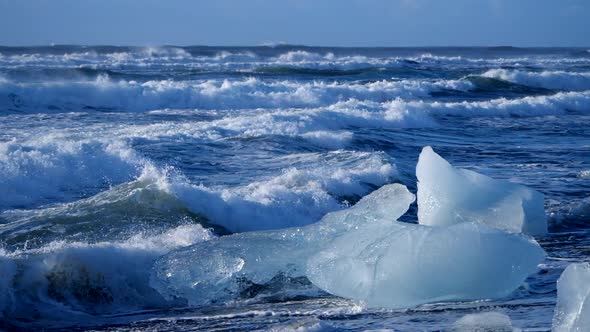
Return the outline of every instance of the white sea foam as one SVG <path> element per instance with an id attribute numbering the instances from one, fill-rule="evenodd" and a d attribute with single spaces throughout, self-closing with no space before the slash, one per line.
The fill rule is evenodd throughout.
<path id="1" fill-rule="evenodd" d="M 551 89 L 570 90 L 583 91 L 590 90 L 590 72 L 576 72 L 554 71 L 531 72 L 519 70 L 493 69 L 482 74 L 482 76 L 487 77 L 496 78 L 512 82 L 535 87 L 539 87 Z"/>
<path id="2" fill-rule="evenodd" d="M 251 51 L 239 52 L 222 51 L 212 55 L 197 55 L 193 56 L 184 49 L 176 48 L 144 48 L 133 51 L 122 51 L 118 50 L 110 53 L 98 53 L 94 51 L 64 53 L 66 54 L 47 54 L 35 53 L 11 55 L 0 55 L 0 65 L 7 68 L 19 68 L 25 66 L 31 66 L 55 68 L 91 68 L 95 69 L 108 68 L 144 69 L 149 68 L 158 69 L 173 68 L 181 68 L 202 71 L 253 71 L 263 68 L 301 68 L 323 70 L 346 70 L 376 67 L 399 67 L 404 59 L 399 57 L 381 58 L 361 56 L 337 56 L 329 52 L 324 54 L 299 50 L 290 51 L 272 56 L 258 56 Z"/>
<path id="3" fill-rule="evenodd" d="M 189 81 L 182 82 L 168 81 L 152 81 L 141 83 L 130 81 L 113 81 L 104 76 L 94 81 L 50 83 L 0 83 L 1 98 L 0 103 L 8 110 L 37 110 L 45 108 L 45 112 L 59 112 L 89 108 L 124 110 L 152 110 L 162 108 L 190 108 L 224 110 L 262 108 L 278 110 L 275 114 L 292 112 L 289 108 L 320 108 L 326 111 L 337 110 L 353 100 L 359 108 L 377 108 L 402 109 L 409 116 L 414 117 L 424 113 L 469 116 L 532 116 L 560 114 L 569 109 L 587 111 L 590 105 L 590 91 L 564 92 L 546 96 L 534 96 L 515 99 L 498 98 L 486 101 L 440 102 L 422 101 L 430 92 L 443 89 L 469 90 L 472 85 L 455 81 L 381 81 L 363 84 L 326 83 L 322 82 L 300 83 L 288 81 L 267 82 L 252 78 L 234 81 L 225 80 Z M 342 113 L 343 117 L 353 114 L 353 109 Z M 365 125 L 360 118 L 358 125 Z"/>
<path id="4" fill-rule="evenodd" d="M 186 49 L 169 47 L 151 47 L 131 49 L 118 49 L 107 53 L 81 49 L 62 54 L 40 53 L 0 54 L 0 66 L 7 68 L 19 68 L 26 66 L 57 68 L 66 68 L 85 67 L 89 68 L 164 69 L 182 68 L 203 71 L 249 71 L 266 67 L 274 68 L 281 67 L 338 70 L 344 70 L 370 68 L 399 68 L 407 64 L 408 60 L 416 62 L 420 65 L 431 65 L 495 67 L 502 66 L 524 67 L 535 66 L 544 68 L 551 67 L 558 67 L 564 64 L 589 64 L 590 59 L 583 57 L 526 56 L 502 57 L 478 57 L 447 55 L 439 55 L 426 53 L 404 57 L 396 55 L 384 56 L 336 55 L 331 52 L 314 52 L 303 50 L 292 50 L 272 55 L 256 55 L 254 50 L 233 52 L 222 50 L 215 54 L 205 55 L 191 55 Z"/>
<path id="5" fill-rule="evenodd" d="M 480 117 L 485 116 L 497 117 L 518 116 L 522 117 L 533 116 L 556 115 L 562 114 L 569 110 L 586 112 L 590 111 L 590 91 L 582 92 L 563 92 L 545 96 L 531 96 L 515 99 L 498 98 L 486 101 L 441 102 L 405 101 L 400 99 L 390 102 L 391 107 L 402 108 L 411 114 L 421 111 L 431 115 L 450 115 L 466 117 Z"/>
<path id="6" fill-rule="evenodd" d="M 151 139 L 156 139 L 166 137 L 189 137 L 195 139 L 208 141 L 230 138 L 236 138 L 258 137 L 272 135 L 299 137 L 309 140 L 321 146 L 334 147 L 342 147 L 354 137 L 347 129 L 356 127 L 377 128 L 394 128 L 431 127 L 436 123 L 425 113 L 417 107 L 413 109 L 405 108 L 404 102 L 381 103 L 351 100 L 344 102 L 340 102 L 327 107 L 315 108 L 268 110 L 242 110 L 238 112 L 220 112 L 218 118 L 211 121 L 186 122 L 162 122 L 146 125 L 129 125 L 113 131 L 116 137 L 139 137 Z"/>
<path id="7" fill-rule="evenodd" d="M 576 65 L 584 65 L 590 63 L 590 59 L 586 57 L 574 57 L 570 58 L 564 57 L 540 56 L 487 57 L 474 57 L 459 55 L 437 55 L 430 53 L 424 53 L 417 56 L 412 56 L 407 59 L 425 64 L 429 64 L 457 66 L 467 66 L 496 67 L 501 66 L 524 67 L 529 67 L 534 66 L 546 68 L 555 66 L 556 68 L 565 64 Z"/>
<path id="8" fill-rule="evenodd" d="M 143 164 L 143 160 L 139 157 L 122 142 L 103 143 L 95 141 L 77 141 L 65 140 L 50 136 L 44 136 L 25 142 L 12 141 L 0 143 L 0 209 L 37 205 L 54 201 L 66 201 L 81 197 L 81 193 L 93 194 L 106 188 L 111 184 L 130 180 L 139 174 L 138 166 Z"/>
<path id="9" fill-rule="evenodd" d="M 294 51 L 290 51 L 286 53 L 280 55 L 276 58 L 284 62 L 306 62 L 322 60 L 333 60 L 335 57 L 333 53 L 329 53 L 322 55 L 318 53 L 314 53 L 301 50 Z"/>

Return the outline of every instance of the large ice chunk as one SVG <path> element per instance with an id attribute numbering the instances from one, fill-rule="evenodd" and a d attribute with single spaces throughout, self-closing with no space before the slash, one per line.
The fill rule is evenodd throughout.
<path id="1" fill-rule="evenodd" d="M 590 330 L 590 263 L 578 263 L 569 265 L 562 274 L 557 282 L 557 303 L 553 320 L 553 332 L 581 332 Z"/>
<path id="2" fill-rule="evenodd" d="M 166 296 L 186 298 L 190 304 L 204 304 L 235 299 L 277 281 L 305 277 L 318 287 L 333 294 L 348 298 L 362 300 L 372 306 L 407 307 L 434 301 L 494 298 L 505 296 L 519 286 L 544 257 L 544 252 L 533 239 L 517 234 L 510 234 L 481 224 L 463 223 L 446 227 L 433 227 L 398 222 L 394 221 L 406 212 L 414 197 L 403 184 L 386 185 L 364 198 L 351 208 L 327 214 L 320 222 L 304 227 L 272 231 L 244 233 L 223 237 L 174 252 L 158 260 L 154 266 L 151 281 L 152 286 Z"/>
<path id="3" fill-rule="evenodd" d="M 455 168 L 433 151 L 431 147 L 427 146 L 421 152 L 416 170 L 418 182 L 418 219 L 420 224 L 434 226 L 446 226 L 466 221 L 480 223 L 510 232 L 537 235 L 545 234 L 547 230 L 547 220 L 544 210 L 544 195 L 530 188 L 503 180 L 497 180 L 469 170 Z"/>
<path id="4" fill-rule="evenodd" d="M 440 301 L 486 299 L 503 297 L 509 294 L 521 284 L 529 274 L 533 273 L 544 257 L 543 251 L 534 240 L 520 235 L 507 233 L 482 224 L 462 223 L 444 227 L 434 227 L 380 220 L 352 230 L 330 242 L 326 248 L 309 259 L 306 274 L 312 283 L 331 294 L 363 301 L 370 306 L 399 308 Z"/>
<path id="5" fill-rule="evenodd" d="M 161 293 L 169 297 L 181 297 L 186 299 L 192 304 L 204 304 L 231 299 L 238 297 L 251 286 L 267 284 L 277 276 L 284 276 L 289 278 L 304 277 L 308 258 L 322 249 L 332 240 L 354 228 L 382 219 L 388 220 L 392 223 L 407 211 L 410 204 L 416 199 L 405 186 L 398 184 L 384 186 L 363 198 L 351 208 L 326 214 L 320 222 L 306 227 L 246 233 L 242 233 L 226 236 L 178 251 L 163 257 L 155 263 L 151 279 L 152 285 Z"/>

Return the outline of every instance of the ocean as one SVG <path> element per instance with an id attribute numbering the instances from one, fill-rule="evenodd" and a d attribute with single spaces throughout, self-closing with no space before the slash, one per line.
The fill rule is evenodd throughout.
<path id="1" fill-rule="evenodd" d="M 38 47 L 0 47 L 0 330 L 33 330 L 162 331 L 193 330 L 234 331 L 252 330 L 353 331 L 388 329 L 399 331 L 446 331 L 457 327 L 456 322 L 466 315 L 493 312 L 509 317 L 514 327 L 529 331 L 550 331 L 556 300 L 556 281 L 568 263 L 590 261 L 590 50 L 583 48 L 446 47 L 424 48 L 342 48 L 275 45 L 252 47 L 146 47 L 57 45 Z M 547 253 L 544 263 L 515 291 L 501 299 L 432 303 L 400 309 L 374 307 L 325 293 L 304 277 L 292 278 L 280 273 L 265 283 L 251 283 L 231 298 L 215 293 L 206 301 L 190 301 L 181 292 L 165 293 L 157 283 L 162 258 L 206 242 L 217 253 L 214 240 L 236 233 L 259 232 L 314 224 L 329 212 L 343 210 L 383 185 L 400 182 L 416 194 L 416 163 L 423 146 L 430 146 L 454 166 L 530 187 L 544 194 L 549 233 L 535 238 Z M 415 202 L 400 221 L 417 223 L 417 207 Z M 212 251 L 192 253 L 216 262 Z M 276 251 L 273 260 L 289 259 L 288 253 Z M 191 259 L 172 263 L 191 265 Z"/>

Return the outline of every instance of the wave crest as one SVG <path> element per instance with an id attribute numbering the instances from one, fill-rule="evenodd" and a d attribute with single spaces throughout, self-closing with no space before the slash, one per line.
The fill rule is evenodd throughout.
<path id="1" fill-rule="evenodd" d="M 485 77 L 495 78 L 529 86 L 560 90 L 581 91 L 590 90 L 590 72 L 576 72 L 554 71 L 531 72 L 519 70 L 493 69 L 485 72 L 482 76 Z"/>

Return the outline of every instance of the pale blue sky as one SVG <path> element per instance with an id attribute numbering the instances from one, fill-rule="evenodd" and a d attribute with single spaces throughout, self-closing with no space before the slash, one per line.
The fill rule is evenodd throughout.
<path id="1" fill-rule="evenodd" d="M 256 45 L 281 42 L 295 44 L 341 46 L 471 46 L 500 45 L 527 46 L 590 46 L 590 0 L 272 0 L 16 0 L 0 0 L 0 45 L 80 44 L 149 45 L 173 44 L 178 45 Z"/>

